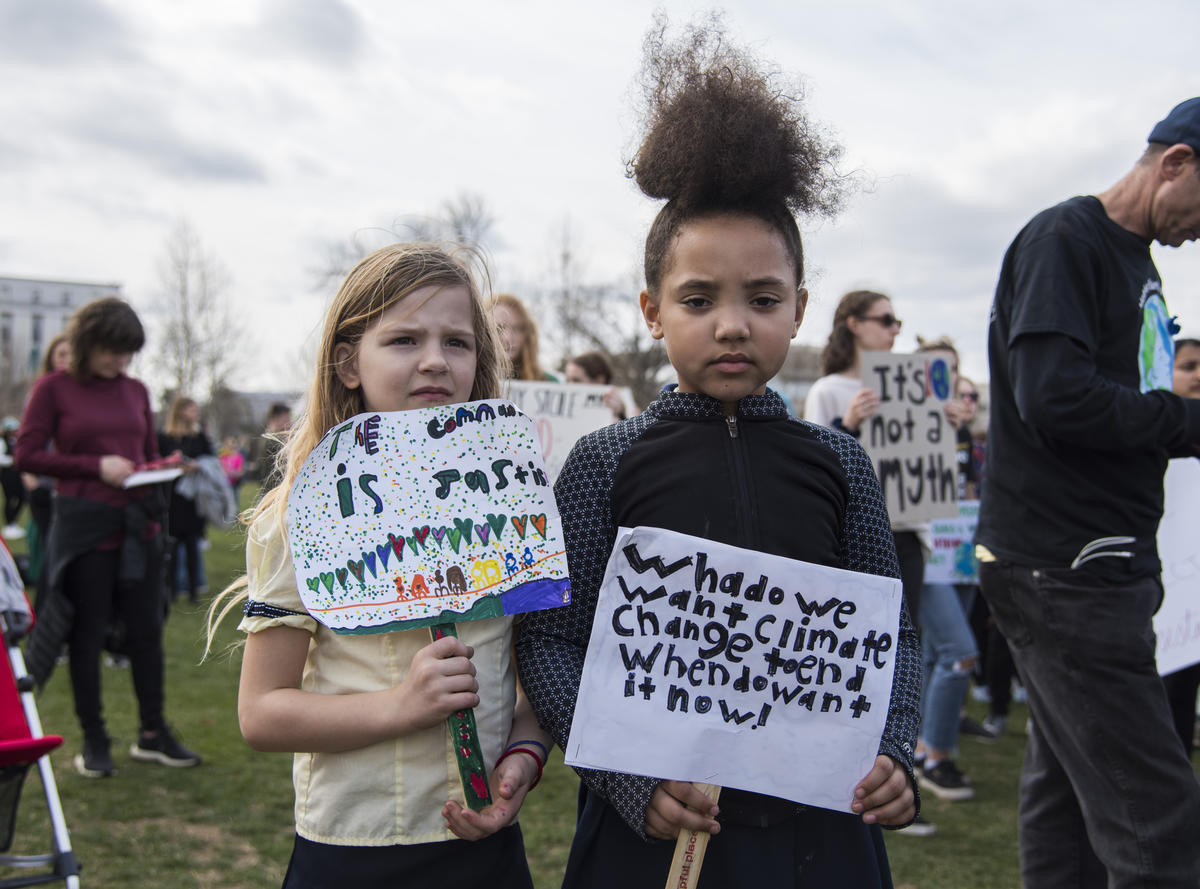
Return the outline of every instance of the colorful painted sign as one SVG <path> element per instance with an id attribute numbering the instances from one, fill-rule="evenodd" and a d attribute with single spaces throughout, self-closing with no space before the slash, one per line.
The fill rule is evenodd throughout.
<path id="1" fill-rule="evenodd" d="M 606 385 L 556 383 L 552 382 L 510 381 L 507 385 L 509 398 L 523 411 L 533 418 L 536 424 L 548 473 L 552 481 L 556 479 L 571 449 L 577 440 L 588 433 L 609 425 L 614 421 L 612 411 L 604 402 L 604 397 L 613 387 Z M 632 394 L 627 388 L 619 388 L 628 414 L 633 414 Z"/>
<path id="2" fill-rule="evenodd" d="M 863 385 L 879 393 L 881 401 L 878 411 L 863 421 L 859 440 L 875 465 L 893 527 L 957 515 L 957 488 L 956 433 L 945 415 L 945 407 L 952 395 L 952 355 L 946 351 L 909 354 L 864 351 L 860 355 Z"/>
<path id="3" fill-rule="evenodd" d="M 569 580 L 560 519 L 532 420 L 508 401 L 490 400 L 394 413 L 360 414 L 329 430 L 306 460 L 287 500 L 290 540 L 302 601 L 315 618 L 339 633 L 374 633 L 500 616 L 560 606 L 569 601 Z"/>
<path id="4" fill-rule="evenodd" d="M 839 811 L 849 811 L 853 790 L 874 764 L 889 706 L 898 636 L 902 584 L 898 580 L 810 564 L 658 528 L 619 529 L 599 595 L 566 752 L 566 764 L 750 790 Z"/>
<path id="5" fill-rule="evenodd" d="M 980 502 L 976 500 L 963 500 L 958 503 L 958 516 L 931 520 L 930 525 L 933 550 L 925 564 L 924 583 L 955 584 L 978 584 L 978 565 L 974 553 L 974 538 L 978 522 Z"/>

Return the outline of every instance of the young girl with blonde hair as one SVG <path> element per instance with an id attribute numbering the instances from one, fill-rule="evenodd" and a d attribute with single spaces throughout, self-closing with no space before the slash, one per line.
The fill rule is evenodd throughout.
<path id="1" fill-rule="evenodd" d="M 511 652 L 511 618 L 461 622 L 458 634 L 430 642 L 428 629 L 340 636 L 317 622 L 302 605 L 287 541 L 287 497 L 304 461 L 327 430 L 359 413 L 395 411 L 497 397 L 505 363 L 472 274 L 457 253 L 422 244 L 396 244 L 369 254 L 347 277 L 326 315 L 316 374 L 304 410 L 285 445 L 283 482 L 265 495 L 248 520 L 247 574 L 210 613 L 210 630 L 238 602 L 245 601 L 242 628 L 247 634 L 237 708 L 243 735 L 256 750 L 295 752 L 296 840 L 284 887 L 359 887 L 411 885 L 531 887 L 516 815 L 526 794 L 538 780 L 550 740 L 538 727 L 519 688 Z M 447 715 L 474 706 L 485 763 L 498 762 L 490 777 L 494 804 L 478 813 L 465 809 Z"/>
<path id="2" fill-rule="evenodd" d="M 557 381 L 554 376 L 544 371 L 540 364 L 538 326 L 524 303 L 514 295 L 506 293 L 494 295 L 489 306 L 491 315 L 497 327 L 502 347 L 511 365 L 512 379 L 527 381 Z"/>

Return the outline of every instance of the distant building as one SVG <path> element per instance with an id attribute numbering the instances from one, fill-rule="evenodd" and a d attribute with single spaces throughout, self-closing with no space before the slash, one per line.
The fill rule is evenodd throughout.
<path id="1" fill-rule="evenodd" d="M 767 384 L 773 389 L 781 394 L 790 404 L 795 414 L 801 417 L 805 399 L 811 386 L 820 376 L 820 356 L 824 346 L 793 343 L 789 349 L 787 358 L 779 373 Z"/>
<path id="2" fill-rule="evenodd" d="M 46 344 L 65 328 L 69 318 L 78 308 L 100 297 L 121 295 L 121 285 L 0 277 L 0 379 L 11 385 L 28 382 L 36 375 Z"/>

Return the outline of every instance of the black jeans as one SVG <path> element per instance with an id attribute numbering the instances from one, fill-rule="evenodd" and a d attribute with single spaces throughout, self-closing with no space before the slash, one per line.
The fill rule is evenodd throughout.
<path id="1" fill-rule="evenodd" d="M 124 649 L 129 658 L 142 729 L 153 732 L 163 725 L 163 673 L 161 567 L 157 547 L 150 547 L 145 579 L 132 583 L 118 581 L 119 550 L 93 550 L 77 558 L 66 567 L 63 589 L 75 608 L 69 640 L 70 673 L 77 717 L 86 737 L 97 737 L 105 732 L 102 706 L 100 660 L 113 621 L 118 618 L 124 626 Z"/>
<path id="2" fill-rule="evenodd" d="M 904 601 L 907 605 L 912 622 L 920 628 L 919 606 L 920 596 L 924 582 L 925 555 L 918 534 L 913 531 L 892 531 L 900 568 Z"/>
<path id="3" fill-rule="evenodd" d="M 1025 889 L 1076 889 L 1150 887 L 1192 889 L 1200 885 L 1200 786 L 1176 737 L 1155 659 L 1155 637 L 1150 619 L 1161 603 L 1162 585 L 1156 576 L 1117 585 L 1105 584 L 1079 571 L 1034 569 L 1000 560 L 980 564 L 980 584 L 997 624 L 1008 640 L 1027 693 L 1032 722 L 1021 780 L 1019 828 L 1022 877 Z"/>

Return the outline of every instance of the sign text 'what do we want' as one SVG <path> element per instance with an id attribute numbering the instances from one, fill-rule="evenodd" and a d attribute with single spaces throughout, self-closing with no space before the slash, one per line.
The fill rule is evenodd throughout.
<path id="1" fill-rule="evenodd" d="M 600 591 L 565 759 L 570 765 L 741 788 L 848 812 L 853 789 L 874 764 L 889 704 L 897 640 L 901 595 L 899 581 L 773 556 L 657 528 L 620 529 Z"/>
<path id="2" fill-rule="evenodd" d="M 865 351 L 861 353 L 862 384 L 881 395 L 878 412 L 863 421 L 859 439 L 876 468 L 892 523 L 920 522 L 957 515 L 957 467 L 955 455 L 956 433 L 945 414 L 945 406 L 953 396 L 953 354 L 935 351 L 912 354 Z"/>
<path id="3" fill-rule="evenodd" d="M 562 605 L 569 600 L 569 581 L 560 520 L 532 420 L 510 403 L 497 399 L 400 412 L 359 414 L 329 430 L 307 458 L 290 493 L 288 503 L 289 537 L 302 600 L 312 616 L 339 633 L 372 633 L 499 616 Z"/>

